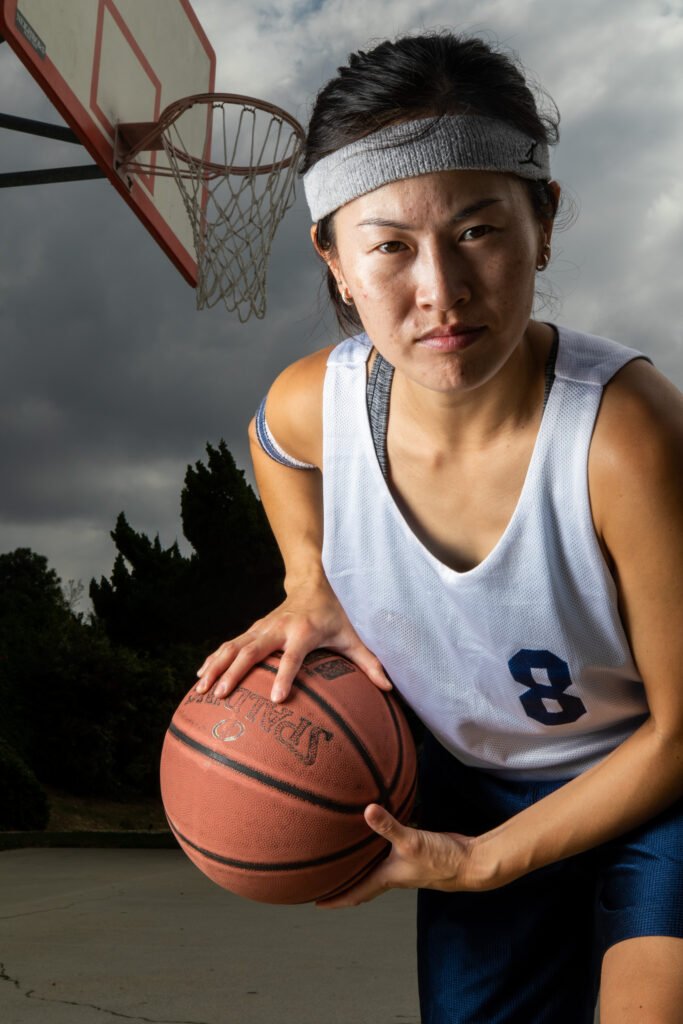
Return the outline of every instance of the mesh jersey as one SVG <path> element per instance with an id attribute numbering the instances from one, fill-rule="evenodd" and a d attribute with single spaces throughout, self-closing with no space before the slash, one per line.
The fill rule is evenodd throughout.
<path id="1" fill-rule="evenodd" d="M 386 451 L 386 439 L 389 404 L 394 371 L 394 367 L 383 358 L 380 353 L 376 353 L 376 358 L 367 376 L 366 397 L 369 421 L 375 450 L 380 467 L 386 479 L 388 473 L 388 465 Z M 256 438 L 262 450 L 274 460 L 290 468 L 309 470 L 317 469 L 315 465 L 300 461 L 285 451 L 276 440 L 269 429 L 266 416 L 267 394 L 262 400 L 255 414 Z M 545 408 L 554 377 L 554 370 L 558 340 L 556 335 L 548 357 L 545 369 L 545 390 L 543 408 Z"/>
<path id="2" fill-rule="evenodd" d="M 645 694 L 618 612 L 616 589 L 595 536 L 589 500 L 587 473 L 588 452 L 604 384 L 623 366 L 641 354 L 608 340 L 560 328 L 554 380 L 518 504 L 502 537 L 484 561 L 470 571 L 458 572 L 443 564 L 419 541 L 397 507 L 381 471 L 373 445 L 366 406 L 366 362 L 372 344 L 365 334 L 341 343 L 329 356 L 323 392 L 324 571 L 362 641 L 378 656 L 400 693 L 444 746 L 465 763 L 515 778 L 569 778 L 591 767 L 633 732 L 649 714 Z"/>

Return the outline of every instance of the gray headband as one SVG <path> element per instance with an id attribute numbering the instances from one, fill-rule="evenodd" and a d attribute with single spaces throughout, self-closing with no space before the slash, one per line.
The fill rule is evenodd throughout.
<path id="1" fill-rule="evenodd" d="M 321 159 L 303 176 L 304 188 L 312 219 L 315 223 L 345 204 L 390 182 L 444 170 L 467 169 L 506 172 L 532 180 L 548 180 L 550 176 L 548 144 L 538 142 L 502 121 L 478 115 L 450 115 L 404 122 L 389 126 L 350 144 Z"/>

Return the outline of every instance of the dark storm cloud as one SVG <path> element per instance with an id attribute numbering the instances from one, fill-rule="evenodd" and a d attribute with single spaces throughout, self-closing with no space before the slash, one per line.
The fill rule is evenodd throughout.
<path id="1" fill-rule="evenodd" d="M 108 527 L 120 507 L 138 509 L 146 470 L 175 476 L 169 486 L 178 496 L 186 463 L 202 457 L 205 443 L 224 437 L 240 462 L 246 464 L 246 426 L 267 381 L 299 351 L 301 336 L 313 337 L 308 305 L 300 311 L 297 337 L 291 338 L 297 319 L 293 290 L 309 293 L 317 271 L 305 248 L 289 241 L 290 273 L 286 284 L 273 275 L 268 321 L 242 326 L 231 321 L 221 308 L 199 317 L 193 306 L 195 297 L 104 181 L 75 186 L 56 186 L 49 197 L 46 189 L 31 211 L 44 231 L 39 259 L 23 250 L 33 246 L 33 232 L 22 234 L 20 222 L 6 216 L 4 229 L 16 240 L 13 262 L 23 268 L 3 309 L 3 373 L 0 382 L 0 420 L 11 443 L 3 446 L 3 478 L 14 481 L 3 502 L 3 517 L 31 522 L 79 514 L 85 507 Z M 163 530 L 177 520 L 177 508 L 161 510 L 156 522 L 146 515 L 143 527 Z"/>

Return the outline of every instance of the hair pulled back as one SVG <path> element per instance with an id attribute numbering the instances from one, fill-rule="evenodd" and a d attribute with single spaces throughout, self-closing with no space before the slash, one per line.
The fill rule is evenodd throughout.
<path id="1" fill-rule="evenodd" d="M 318 93 L 309 124 L 300 170 L 303 174 L 322 158 L 353 142 L 389 125 L 402 121 L 456 114 L 476 114 L 496 118 L 523 132 L 536 141 L 554 145 L 559 139 L 559 112 L 548 96 L 547 110 L 539 111 L 534 95 L 517 60 L 476 37 L 462 36 L 443 31 L 383 42 L 368 52 L 360 51 L 349 56 L 348 62 Z M 343 304 L 334 277 L 328 268 L 327 286 L 339 322 L 343 329 L 355 333 L 363 328 L 355 308 Z M 526 181 L 535 211 L 539 217 L 555 214 L 555 202 L 546 182 Z M 319 221 L 317 228 L 318 247 L 325 252 L 332 252 L 335 246 L 333 213 Z"/>

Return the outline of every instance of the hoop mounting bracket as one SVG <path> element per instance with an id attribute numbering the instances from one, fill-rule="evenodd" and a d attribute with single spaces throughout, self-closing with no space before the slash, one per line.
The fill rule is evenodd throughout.
<path id="1" fill-rule="evenodd" d="M 136 160 L 130 158 L 132 153 L 136 154 L 145 151 L 159 151 L 163 149 L 161 130 L 157 122 L 124 122 L 116 124 L 114 146 L 114 165 L 120 175 L 124 175 L 129 164 L 133 164 Z"/>

